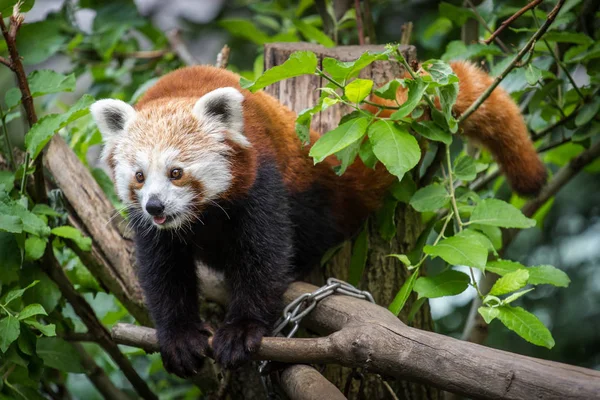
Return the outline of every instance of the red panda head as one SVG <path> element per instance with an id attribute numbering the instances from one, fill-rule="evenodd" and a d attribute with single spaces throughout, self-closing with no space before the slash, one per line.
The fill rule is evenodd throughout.
<path id="1" fill-rule="evenodd" d="M 226 87 L 210 92 L 198 99 L 182 98 L 160 99 L 144 105 L 139 111 L 121 100 L 107 99 L 96 101 L 91 107 L 91 112 L 103 137 L 105 145 L 103 157 L 111 167 L 118 195 L 130 209 L 132 221 L 150 223 L 160 228 L 182 228 L 198 219 L 198 212 L 206 204 L 212 202 L 229 189 L 233 178 L 230 157 L 233 150 L 229 142 L 245 149 L 251 145 L 244 135 L 242 104 L 244 97 L 237 89 Z"/>

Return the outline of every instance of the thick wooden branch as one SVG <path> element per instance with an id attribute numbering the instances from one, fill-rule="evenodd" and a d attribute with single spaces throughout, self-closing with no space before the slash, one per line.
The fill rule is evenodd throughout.
<path id="1" fill-rule="evenodd" d="M 593 398 L 600 395 L 600 372 L 554 362 L 532 358 L 489 348 L 438 334 L 407 327 L 386 309 L 365 301 L 345 296 L 336 295 L 325 299 L 303 320 L 304 325 L 327 337 L 307 339 L 264 338 L 256 358 L 297 363 L 335 363 L 350 367 L 365 368 L 367 372 L 423 383 L 473 398 L 498 399 L 572 399 Z M 120 343 L 142 347 L 151 351 L 158 349 L 153 329 L 121 324 L 117 324 L 113 329 L 113 339 Z M 285 294 L 286 301 L 301 294 L 314 291 L 317 287 L 296 281 Z"/>

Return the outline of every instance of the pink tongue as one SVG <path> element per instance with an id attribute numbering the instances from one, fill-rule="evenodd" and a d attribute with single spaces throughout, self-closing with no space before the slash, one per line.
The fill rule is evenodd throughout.
<path id="1" fill-rule="evenodd" d="M 156 217 L 156 215 L 153 219 L 155 223 L 160 225 L 164 223 L 166 220 L 166 216 Z"/>

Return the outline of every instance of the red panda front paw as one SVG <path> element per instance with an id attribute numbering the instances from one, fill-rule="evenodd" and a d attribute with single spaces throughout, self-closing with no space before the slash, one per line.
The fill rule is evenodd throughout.
<path id="1" fill-rule="evenodd" d="M 209 338 L 214 331 L 208 324 L 201 323 L 190 327 L 184 328 L 186 329 L 167 332 L 163 332 L 159 339 L 160 345 L 160 351 L 164 367 L 168 372 L 183 378 L 191 377 L 199 372 L 203 365 L 205 357 L 210 354 Z"/>
<path id="2" fill-rule="evenodd" d="M 213 352 L 216 361 L 223 367 L 229 369 L 233 369 L 242 365 L 250 360 L 252 353 L 256 352 L 260 346 L 263 336 L 268 333 L 269 329 L 266 325 L 258 321 L 252 320 L 240 320 L 227 323 L 217 330 L 212 342 Z"/>

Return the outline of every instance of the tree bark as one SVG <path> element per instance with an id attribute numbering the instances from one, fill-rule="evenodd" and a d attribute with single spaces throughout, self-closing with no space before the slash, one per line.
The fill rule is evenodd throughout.
<path id="1" fill-rule="evenodd" d="M 379 227 L 375 218 L 370 218 L 368 225 L 369 249 L 365 269 L 359 285 L 361 289 L 370 291 L 378 304 L 387 307 L 392 301 L 403 283 L 409 275 L 408 270 L 396 259 L 385 256 L 394 253 L 406 253 L 413 249 L 423 229 L 420 216 L 413 209 L 402 204 L 398 204 L 395 215 L 397 234 L 391 241 L 384 240 L 379 233 Z M 323 58 L 330 57 L 343 61 L 353 61 L 366 51 L 382 51 L 384 46 L 373 45 L 359 46 L 345 46 L 330 48 L 304 43 L 275 43 L 265 45 L 265 69 L 280 65 L 288 59 L 291 53 L 301 50 L 311 50 L 317 55 L 320 65 Z M 295 112 L 299 112 L 316 104 L 320 95 L 318 88 L 326 85 L 328 81 L 316 76 L 303 76 L 279 82 L 268 87 L 264 90 Z M 334 365 L 327 365 L 323 374 L 340 388 L 346 388 L 348 398 L 375 398 L 380 399 L 391 398 L 389 391 L 378 377 L 371 375 L 363 375 L 351 369 Z M 351 256 L 351 243 L 347 241 L 324 268 L 315 271 L 308 280 L 319 286 L 323 285 L 327 278 L 333 276 L 347 281 Z M 401 64 L 391 61 L 376 61 L 361 72 L 360 77 L 373 80 L 376 86 L 380 86 L 389 81 L 404 74 L 404 69 Z M 346 107 L 331 107 L 313 117 L 311 128 L 322 134 L 337 127 L 341 117 L 353 110 Z M 439 391 L 420 384 L 396 381 L 390 384 L 399 396 L 406 399 L 435 399 L 439 397 Z M 425 302 L 420 310 L 416 313 L 411 325 L 421 329 L 432 330 L 433 326 L 428 306 Z M 401 46 L 402 53 L 409 63 L 416 61 L 416 49 L 412 46 Z M 417 298 L 412 294 L 400 315 L 400 320 L 407 321 L 408 313 Z"/>

